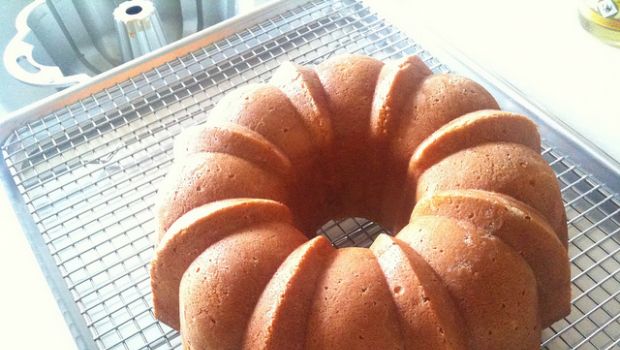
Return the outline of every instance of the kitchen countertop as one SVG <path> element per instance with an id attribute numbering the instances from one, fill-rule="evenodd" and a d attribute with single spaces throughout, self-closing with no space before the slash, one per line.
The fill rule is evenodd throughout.
<path id="1" fill-rule="evenodd" d="M 507 80 L 541 106 L 579 132 L 615 159 L 620 160 L 620 143 L 617 136 L 620 129 L 620 108 L 617 104 L 620 78 L 620 50 L 602 44 L 580 29 L 575 8 L 570 2 L 555 0 L 541 2 L 533 0 L 511 1 L 473 0 L 413 1 L 408 6 L 394 0 L 368 0 L 370 4 L 375 4 L 382 14 L 403 30 L 414 33 L 419 26 L 424 26 L 454 45 L 474 61 Z M 19 229 L 6 195 L 0 190 L 0 217 L 5 229 L 3 244 L 0 248 L 0 275 L 5 276 L 0 299 L 0 307 L 9 317 L 3 317 L 0 328 L 7 336 L 1 341 L 4 348 L 37 349 L 41 348 L 60 349 L 76 348 L 25 238 Z"/>
<path id="2" fill-rule="evenodd" d="M 0 223 L 3 229 L 0 251 L 0 276 L 2 276 L 2 286 L 0 290 L 0 309 L 4 313 L 0 320 L 0 333 L 3 337 L 0 341 L 0 349 L 50 349 L 69 350 L 76 349 L 76 346 L 27 240 L 21 231 L 13 210 L 1 183 L 0 184 Z M 2 65 L 0 65 L 0 119 L 5 117 L 7 113 L 57 92 L 52 88 L 34 88 L 12 78 Z M 30 0 L 3 1 L 0 13 L 0 49 L 3 50 L 7 43 L 15 34 L 14 21 L 17 14 Z"/>
<path id="3" fill-rule="evenodd" d="M 537 105 L 558 118 L 616 160 L 620 162 L 620 142 L 618 136 L 620 125 L 619 85 L 620 81 L 620 49 L 602 43 L 581 28 L 578 20 L 576 1 L 556 0 L 539 1 L 533 0 L 508 1 L 486 0 L 471 0 L 413 1 L 407 7 L 394 0 L 367 0 L 370 4 L 375 4 L 382 14 L 398 27 L 415 34 L 418 27 L 431 32 L 459 50 L 486 70 L 509 82 Z M 425 14 L 418 17 L 416 13 Z"/>
<path id="4" fill-rule="evenodd" d="M 1 348 L 6 349 L 57 349 L 70 350 L 76 347 L 55 300 L 36 260 L 27 240 L 20 230 L 15 216 L 2 186 L 0 186 L 0 222 L 3 228 L 3 237 L 0 249 L 0 275 L 3 281 L 0 293 L 0 308 L 3 312 L 3 316 L 0 320 L 0 329 L 2 333 Z"/>

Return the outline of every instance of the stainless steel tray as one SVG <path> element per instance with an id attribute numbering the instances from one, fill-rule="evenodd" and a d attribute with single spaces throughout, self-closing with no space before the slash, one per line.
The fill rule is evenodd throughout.
<path id="1" fill-rule="evenodd" d="M 320 0 L 311 2 L 283 2 L 268 6 L 248 16 L 225 22 L 211 30 L 195 34 L 170 47 L 155 52 L 143 59 L 117 68 L 84 85 L 71 89 L 16 114 L 0 126 L 1 157 L 0 178 L 10 196 L 20 220 L 79 346 L 85 349 L 179 348 L 179 334 L 154 320 L 152 311 L 148 267 L 153 250 L 151 241 L 153 196 L 170 163 L 173 137 L 184 127 L 204 121 L 208 110 L 228 91 L 241 84 L 268 79 L 274 69 L 285 59 L 303 63 L 317 63 L 336 53 L 359 52 L 385 60 L 417 53 L 436 73 L 449 71 L 448 67 L 414 41 L 381 19 L 373 10 L 354 0 Z M 620 204 L 617 195 L 620 177 L 617 165 L 523 98 L 517 91 L 459 56 L 454 60 L 453 50 L 436 49 L 442 61 L 486 85 L 507 109 L 526 113 L 538 121 L 545 138 L 544 156 L 558 175 L 569 219 L 573 290 L 573 308 L 570 316 L 544 331 L 544 347 L 551 349 L 612 349 L 620 344 Z M 327 224 L 322 231 L 338 246 L 356 245 L 367 246 L 382 228 L 358 218 Z"/>

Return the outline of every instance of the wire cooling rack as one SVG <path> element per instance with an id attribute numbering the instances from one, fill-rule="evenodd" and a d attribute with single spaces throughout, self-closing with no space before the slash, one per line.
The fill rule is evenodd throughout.
<path id="1" fill-rule="evenodd" d="M 313 1 L 286 12 L 149 71 L 130 78 L 15 129 L 3 145 L 0 175 L 16 199 L 15 206 L 80 347 L 105 349 L 180 348 L 179 334 L 156 321 L 152 312 L 148 267 L 153 251 L 152 207 L 155 193 L 171 162 L 173 137 L 185 127 L 203 122 L 209 109 L 228 91 L 241 84 L 267 80 L 280 62 L 287 60 L 308 64 L 316 63 L 338 53 L 357 52 L 387 60 L 417 53 L 434 72 L 447 72 L 448 68 L 396 29 L 385 23 L 370 9 L 354 0 Z M 620 213 L 618 197 L 552 146 L 546 145 L 543 155 L 558 175 L 568 215 L 572 268 L 573 306 L 571 315 L 544 331 L 544 347 L 550 349 L 610 349 L 619 347 L 620 339 Z M 336 246 L 368 246 L 383 228 L 360 218 L 328 223 L 322 230 Z"/>

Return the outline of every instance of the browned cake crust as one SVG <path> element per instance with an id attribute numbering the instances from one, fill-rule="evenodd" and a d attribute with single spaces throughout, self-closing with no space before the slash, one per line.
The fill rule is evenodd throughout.
<path id="1" fill-rule="evenodd" d="M 306 241 L 305 236 L 289 224 L 272 222 L 256 225 L 224 238 L 209 247 L 192 263 L 183 276 L 180 289 L 180 303 L 181 327 L 185 349 L 238 349 L 242 346 L 247 323 L 263 290 L 280 265 L 293 250 Z"/>
<path id="2" fill-rule="evenodd" d="M 325 92 L 317 74 L 313 69 L 297 65 L 286 61 L 274 74 L 270 81 L 270 83 L 279 88 L 286 94 L 297 111 L 312 137 L 313 143 L 317 145 L 322 150 L 326 151 L 330 149 L 334 138 L 330 112 L 327 106 Z"/>
<path id="3" fill-rule="evenodd" d="M 329 153 L 325 156 L 333 166 L 327 168 L 333 175 L 329 177 L 328 191 L 331 215 L 336 218 L 344 217 L 351 212 L 359 212 L 359 216 L 370 217 L 376 213 L 372 210 L 371 203 L 373 189 L 368 186 L 372 171 L 364 155 L 369 153 L 369 143 L 364 141 L 369 138 L 370 120 L 370 111 L 373 100 L 375 86 L 382 67 L 384 63 L 368 57 L 357 55 L 342 55 L 327 60 L 317 66 L 316 70 L 325 91 L 327 107 L 331 112 L 332 118 L 331 122 L 334 136 L 333 146 Z M 355 177 L 355 181 L 348 180 Z"/>
<path id="4" fill-rule="evenodd" d="M 443 125 L 467 113 L 483 109 L 497 109 L 498 105 L 491 95 L 478 84 L 470 79 L 450 74 L 437 74 L 429 76 L 416 88 L 415 92 L 404 107 L 395 132 L 390 138 L 390 150 L 386 154 L 389 160 L 385 182 L 386 187 L 382 192 L 382 222 L 390 223 L 389 228 L 395 233 L 407 223 L 410 211 L 414 203 L 414 198 L 405 197 L 407 182 L 407 168 L 411 157 L 415 150 L 422 141 Z M 415 181 L 415 177 L 408 180 Z"/>
<path id="5" fill-rule="evenodd" d="M 157 232 L 160 239 L 174 221 L 193 208 L 218 200 L 233 198 L 263 198 L 287 203 L 287 196 L 286 185 L 281 178 L 243 159 L 223 153 L 209 153 L 201 152 L 186 158 L 175 164 L 166 177 L 158 194 L 158 206 L 157 210 L 158 224 Z"/>
<path id="6" fill-rule="evenodd" d="M 257 199 L 238 198 L 212 202 L 193 209 L 174 222 L 157 246 L 150 267 L 151 285 L 153 292 L 154 313 L 156 317 L 176 329 L 180 329 L 179 318 L 179 287 L 182 276 L 189 266 L 202 252 L 215 243 L 225 237 L 247 227 L 261 223 L 274 221 L 292 223 L 292 217 L 287 207 L 280 203 L 267 200 Z"/>
<path id="7" fill-rule="evenodd" d="M 369 195 L 374 199 L 368 210 L 376 214 L 372 219 L 384 223 L 393 221 L 394 210 L 398 204 L 392 199 L 401 192 L 405 177 L 405 170 L 393 157 L 392 141 L 401 128 L 408 123 L 406 119 L 411 117 L 410 103 L 424 82 L 432 73 L 417 56 L 408 56 L 398 61 L 385 64 L 381 70 L 374 93 L 370 119 L 370 135 L 368 141 L 371 147 L 366 155 L 365 160 L 373 170 L 367 188 L 373 192 Z"/>
<path id="8" fill-rule="evenodd" d="M 419 254 L 408 245 L 396 238 L 381 234 L 374 242 L 370 248 L 376 256 L 383 272 L 396 305 L 404 335 L 405 349 L 467 349 L 467 332 L 460 314 L 446 287 L 439 277 Z"/>
<path id="9" fill-rule="evenodd" d="M 539 211 L 548 221 L 562 243 L 567 246 L 567 227 L 564 208 L 558 183 L 552 170 L 537 152 L 528 147 L 519 144 L 498 142 L 482 144 L 457 152 L 446 157 L 429 168 L 418 178 L 416 196 L 418 200 L 424 197 L 443 190 L 459 189 L 477 189 L 502 193 L 523 202 Z"/>
<path id="10" fill-rule="evenodd" d="M 566 250 L 544 218 L 532 208 L 512 198 L 498 193 L 476 190 L 451 190 L 437 193 L 431 197 L 427 197 L 418 202 L 411 217 L 434 215 L 450 217 L 459 220 L 465 220 L 473 224 L 487 233 L 495 235 L 521 255 L 533 271 L 537 281 L 540 315 L 543 328 L 550 326 L 556 320 L 568 316 L 570 309 L 570 268 Z"/>
<path id="11" fill-rule="evenodd" d="M 356 248 L 342 248 L 335 251 L 316 287 L 316 291 L 308 320 L 308 333 L 312 336 L 306 337 L 306 349 L 404 349 L 404 341 L 395 305 L 384 277 L 376 258 L 369 249 Z"/>
<path id="12" fill-rule="evenodd" d="M 409 163 L 410 158 L 419 144 L 432 133 L 448 122 L 467 113 L 484 109 L 498 109 L 497 102 L 482 86 L 467 78 L 450 74 L 434 74 L 425 79 L 405 108 L 406 117 L 401 117 L 398 130 L 391 140 L 393 152 L 396 162 L 405 166 Z"/>
<path id="13" fill-rule="evenodd" d="M 371 112 L 370 129 L 371 140 L 376 140 L 377 144 L 388 143 L 391 137 L 396 133 L 401 122 L 404 123 L 401 119 L 407 117 L 405 109 L 409 106 L 410 101 L 426 78 L 433 74 L 426 66 L 421 59 L 416 56 L 408 56 L 393 63 L 384 65 L 381 70 L 375 90 Z"/>
<path id="14" fill-rule="evenodd" d="M 483 110 L 466 114 L 444 125 L 423 141 L 413 155 L 409 164 L 409 173 L 414 176 L 420 176 L 424 170 L 449 155 L 461 150 L 485 143 L 496 142 L 504 142 L 517 143 L 529 147 L 536 152 L 540 152 L 541 142 L 536 126 L 531 120 L 521 115 L 497 110 Z"/>
<path id="15" fill-rule="evenodd" d="M 567 253 L 567 225 L 560 191 L 553 172 L 540 155 L 540 137 L 535 125 L 525 116 L 499 111 L 497 102 L 482 86 L 466 78 L 450 74 L 433 74 L 418 57 L 412 56 L 385 63 L 363 55 L 339 55 L 311 68 L 284 62 L 268 83 L 243 86 L 225 96 L 211 111 L 205 124 L 187 129 L 175 142 L 175 159 L 156 200 L 156 248 L 150 271 L 156 318 L 179 330 L 186 349 L 538 349 L 542 328 L 567 315 L 570 307 L 570 275 Z M 390 229 L 397 237 L 380 235 L 370 248 L 333 249 L 325 237 L 315 237 L 315 231 L 329 220 L 351 216 L 371 219 Z"/>
<path id="16" fill-rule="evenodd" d="M 187 129 L 175 140 L 174 152 L 176 160 L 201 152 L 224 153 L 244 159 L 266 170 L 275 172 L 285 179 L 290 178 L 294 172 L 291 162 L 287 156 L 276 146 L 258 133 L 234 123 L 226 122 L 209 122 L 209 123 Z"/>
<path id="17" fill-rule="evenodd" d="M 537 295 L 534 275 L 525 261 L 512 249 L 495 236 L 488 234 L 467 222 L 444 217 L 432 216 L 425 217 L 419 216 L 400 232 L 397 237 L 417 251 L 437 273 L 445 284 L 462 314 L 469 331 L 469 349 L 491 350 L 502 349 L 534 349 L 538 347 L 540 339 L 540 323 L 538 315 Z"/>
<path id="18" fill-rule="evenodd" d="M 289 349 L 304 349 L 307 337 L 307 323 L 317 282 L 325 267 L 326 261 L 335 250 L 324 236 L 317 236 L 295 250 L 279 268 L 265 289 L 255 308 L 247 328 L 243 348 L 248 350 Z"/>
<path id="19" fill-rule="evenodd" d="M 210 121 L 227 121 L 241 125 L 260 134 L 284 152 L 295 166 L 304 163 L 312 154 L 314 150 L 311 135 L 300 118 L 295 108 L 288 98 L 279 88 L 266 84 L 252 84 L 240 88 L 225 96 L 210 114 Z"/>

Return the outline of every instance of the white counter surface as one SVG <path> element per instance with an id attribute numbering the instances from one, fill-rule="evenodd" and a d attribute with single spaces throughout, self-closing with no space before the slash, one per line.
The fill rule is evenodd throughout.
<path id="1" fill-rule="evenodd" d="M 410 31 L 423 24 L 457 47 L 475 61 L 507 80 L 541 106 L 561 119 L 617 160 L 620 159 L 620 77 L 620 50 L 604 45 L 580 29 L 573 4 L 562 0 L 537 1 L 533 0 L 510 1 L 476 0 L 413 1 L 407 5 L 395 0 L 369 0 L 381 8 L 381 12 L 400 28 Z M 19 229 L 6 195 L 0 189 L 0 221 L 3 227 L 3 243 L 0 247 L 0 275 L 3 279 L 0 295 L 0 310 L 4 311 L 0 326 L 3 335 L 2 348 L 37 349 L 71 349 L 75 346 L 25 238 Z"/>
<path id="2" fill-rule="evenodd" d="M 405 7 L 402 2 L 394 0 L 366 0 L 379 8 L 381 13 L 400 28 L 415 33 L 415 27 L 425 27 L 462 52 L 485 69 L 507 80 L 531 100 L 560 119 L 618 161 L 620 156 L 620 49 L 603 44 L 580 27 L 575 1 L 557 0 L 538 1 L 534 0 L 507 1 L 487 0 L 470 0 L 414 1 Z"/>
<path id="3" fill-rule="evenodd" d="M 0 348 L 5 349 L 50 349 L 67 350 L 76 349 L 75 344 L 38 264 L 26 238 L 19 228 L 17 221 L 4 190 L 0 183 L 0 224 L 2 228 L 2 243 L 0 247 L 0 274 L 2 281 L 0 288 L 0 309 L 4 315 L 0 319 L 0 333 L 2 337 Z"/>

